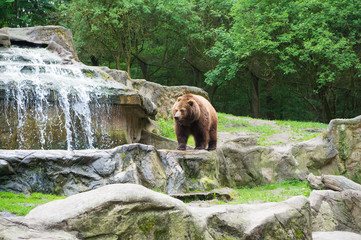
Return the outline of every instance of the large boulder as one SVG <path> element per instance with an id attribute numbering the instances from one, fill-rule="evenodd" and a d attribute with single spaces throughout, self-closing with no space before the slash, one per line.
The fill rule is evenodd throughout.
<path id="1" fill-rule="evenodd" d="M 262 184 L 268 184 L 287 180 L 300 179 L 305 179 L 307 168 L 301 168 L 298 163 L 290 153 L 290 148 L 286 147 L 270 147 L 258 146 L 256 141 L 242 139 L 236 138 L 237 139 L 226 141 L 220 148 L 224 158 L 223 164 L 220 167 L 221 175 L 228 186 L 254 186 Z"/>
<path id="2" fill-rule="evenodd" d="M 310 172 L 316 175 L 327 174 L 339 174 L 343 172 L 342 167 L 337 159 L 338 152 L 330 140 L 323 135 L 322 135 L 310 140 L 296 144 L 292 146 L 291 153 L 298 163 L 301 168 L 306 168 Z"/>
<path id="3" fill-rule="evenodd" d="M 20 28 L 4 28 L 0 29 L 0 46 L 2 45 L 6 47 L 13 45 L 34 46 L 47 47 L 51 50 L 55 51 L 63 58 L 63 63 L 67 64 L 72 63 L 78 63 L 79 61 L 73 42 L 72 37 L 72 33 L 67 29 L 61 26 L 34 26 L 36 27 Z"/>
<path id="4" fill-rule="evenodd" d="M 351 179 L 361 184 L 361 143 L 360 139 L 361 129 L 361 116 L 359 116 L 351 119 L 337 119 L 331 120 L 328 126 L 327 133 L 328 131 L 327 137 L 332 144 L 334 145 L 338 152 L 336 159 L 340 166 L 341 173 L 347 173 L 350 178 Z"/>
<path id="5" fill-rule="evenodd" d="M 53 234 L 52 239 L 178 239 L 304 239 L 311 239 L 310 212 L 308 200 L 304 197 L 295 197 L 281 203 L 268 203 L 249 205 L 220 205 L 209 207 L 201 207 L 194 205 L 187 205 L 180 201 L 164 194 L 152 191 L 139 185 L 131 184 L 113 184 L 94 190 L 74 195 L 66 199 L 53 201 L 37 207 L 24 217 L 0 219 L 0 239 L 12 239 L 10 233 L 14 233 L 18 239 L 30 238 L 45 239 Z"/>
<path id="6" fill-rule="evenodd" d="M 348 231 L 352 232 L 361 233 L 361 191 L 349 190 L 345 190 L 341 192 L 334 191 L 330 190 L 313 190 L 309 198 L 312 214 L 312 227 L 313 231 Z"/>
<path id="7" fill-rule="evenodd" d="M 199 191 L 209 190 L 221 187 L 221 183 L 220 168 L 222 164 L 222 156 L 216 151 L 211 152 L 204 150 L 190 150 L 186 151 L 170 150 L 158 150 L 159 155 L 167 173 L 168 178 L 167 191 L 169 193 L 177 193 L 171 189 L 176 189 L 180 192 Z"/>
<path id="8" fill-rule="evenodd" d="M 33 210 L 23 219 L 22 223 L 31 227 L 42 226 L 46 229 L 62 229 L 70 232 L 75 231 L 80 239 L 101 239 L 184 239 L 187 237 L 191 239 L 201 238 L 201 234 L 196 227 L 192 216 L 183 202 L 160 193 L 154 192 L 142 186 L 131 184 L 113 184 L 91 191 L 71 196 L 66 199 L 58 201 L 54 201 L 38 207 Z"/>
<path id="9" fill-rule="evenodd" d="M 206 229 L 210 239 L 298 239 L 312 239 L 311 234 L 311 229 L 310 208 L 307 198 L 301 196 L 292 198 L 286 201 L 278 203 L 273 203 L 234 205 L 221 205 L 203 208 L 199 207 L 191 207 L 190 209 L 196 217 L 200 219 L 199 224 L 201 229 Z"/>

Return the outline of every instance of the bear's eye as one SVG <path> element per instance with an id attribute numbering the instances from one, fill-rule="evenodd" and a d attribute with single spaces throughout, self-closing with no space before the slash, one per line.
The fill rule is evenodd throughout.
<path id="1" fill-rule="evenodd" d="M 180 110 L 181 113 L 184 113 L 184 110 Z"/>

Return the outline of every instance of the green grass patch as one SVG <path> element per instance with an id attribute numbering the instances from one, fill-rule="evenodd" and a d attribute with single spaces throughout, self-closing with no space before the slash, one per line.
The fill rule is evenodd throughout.
<path id="1" fill-rule="evenodd" d="M 301 195 L 307 197 L 311 194 L 312 189 L 307 182 L 297 181 L 286 181 L 278 184 L 267 185 L 251 188 L 246 188 L 234 189 L 239 193 L 239 197 L 231 204 L 238 204 L 260 202 L 279 202 L 284 201 L 292 197 Z"/>
<path id="2" fill-rule="evenodd" d="M 177 140 L 174 128 L 174 123 L 173 119 L 168 119 L 168 120 L 161 118 L 156 121 L 156 122 L 159 128 L 159 134 L 164 137 L 177 141 Z M 195 147 L 195 142 L 193 136 L 190 136 L 187 143 L 189 145 Z"/>
<path id="3" fill-rule="evenodd" d="M 302 122 L 287 120 L 275 120 L 275 123 L 282 127 L 284 129 L 289 129 L 297 142 L 304 141 L 311 139 L 321 134 L 320 130 L 321 131 L 326 131 L 328 124 L 321 123 L 315 122 Z"/>
<path id="4" fill-rule="evenodd" d="M 13 213 L 17 215 L 25 215 L 27 214 L 38 205 L 46 203 L 54 200 L 63 199 L 67 197 L 38 193 L 32 193 L 31 195 L 27 196 L 23 194 L 17 194 L 10 192 L 0 192 L 0 211 L 12 212 Z"/>

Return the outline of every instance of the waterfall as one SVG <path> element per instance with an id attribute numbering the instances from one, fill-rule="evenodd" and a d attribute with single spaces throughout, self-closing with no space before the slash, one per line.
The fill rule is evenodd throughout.
<path id="1" fill-rule="evenodd" d="M 108 95 L 109 89 L 117 87 L 111 85 L 97 72 L 83 65 L 67 65 L 61 64 L 61 58 L 56 54 L 44 48 L 30 48 L 12 47 L 10 48 L 0 48 L 0 142 L 0 146 L 12 143 L 16 143 L 18 149 L 36 148 L 40 149 L 61 148 L 70 150 L 75 149 L 86 149 L 101 146 L 106 147 L 111 141 L 104 129 L 109 117 Z M 100 137 L 95 136 L 96 129 L 100 129 Z"/>

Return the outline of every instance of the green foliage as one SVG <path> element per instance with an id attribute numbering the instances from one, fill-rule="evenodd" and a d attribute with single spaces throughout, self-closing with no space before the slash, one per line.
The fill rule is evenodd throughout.
<path id="1" fill-rule="evenodd" d="M 35 0 L 2 0 L 0 3 L 0 28 L 5 27 L 25 27 L 39 25 L 45 25 L 51 23 L 52 13 L 55 11 L 59 1 Z"/>
<path id="2" fill-rule="evenodd" d="M 302 195 L 308 198 L 312 190 L 307 182 L 295 181 L 285 181 L 285 182 L 252 188 L 247 188 L 235 189 L 239 194 L 239 198 L 231 203 L 237 204 L 257 202 L 277 202 L 284 201 L 290 198 L 290 197 Z"/>
<path id="3" fill-rule="evenodd" d="M 357 0 L 270 1 L 266 0 L 169 0 L 165 1 L 133 0 L 107 0 L 103 1 L 89 0 L 72 1 L 68 0 L 55 1 L 33 0 L 2 0 L 0 4 L 0 26 L 10 27 L 42 25 L 63 25 L 72 31 L 79 57 L 84 63 L 126 70 L 131 78 L 143 78 L 165 85 L 191 85 L 201 87 L 207 91 L 217 111 L 270 119 L 286 119 L 329 122 L 330 119 L 338 117 L 344 118 L 358 116 L 361 105 L 360 64 L 361 2 Z"/>
<path id="4" fill-rule="evenodd" d="M 268 117 L 277 114 L 281 115 L 279 119 L 284 119 L 283 105 L 289 104 L 293 111 L 287 112 L 287 118 L 307 120 L 301 116 L 297 116 L 297 110 L 306 108 L 299 105 L 298 99 L 312 107 L 313 114 L 318 118 L 326 122 L 338 114 L 346 115 L 349 96 L 353 91 L 354 81 L 360 78 L 360 41 L 361 27 L 361 7 L 361 1 L 332 0 L 298 1 L 288 0 L 280 2 L 265 0 L 239 0 L 234 2 L 230 15 L 233 20 L 230 28 L 221 27 L 214 30 L 215 42 L 206 54 L 218 61 L 217 65 L 205 74 L 207 84 L 224 87 L 229 84 L 232 88 L 225 96 L 231 93 L 233 98 L 237 98 L 240 106 L 239 96 L 248 95 L 248 99 L 241 102 L 245 104 L 259 102 L 264 105 L 261 114 Z M 256 78 L 259 89 L 251 91 L 254 78 Z M 235 88 L 241 80 L 248 89 L 241 86 L 237 92 Z M 243 113 L 255 113 L 254 109 L 246 109 Z M 338 94 L 344 94 L 346 101 L 342 101 Z M 291 97 L 286 100 L 283 97 L 291 92 Z M 277 103 L 276 108 L 268 104 Z"/>
<path id="5" fill-rule="evenodd" d="M 156 121 L 156 122 L 158 126 L 160 131 L 160 135 L 171 139 L 176 140 L 176 136 L 174 128 L 174 123 L 172 119 L 168 119 L 168 120 L 161 118 Z"/>
<path id="6" fill-rule="evenodd" d="M 37 206 L 37 205 L 46 203 L 55 200 L 60 199 L 64 199 L 65 197 L 46 194 L 38 193 L 32 193 L 31 195 L 27 196 L 23 194 L 17 194 L 10 192 L 0 192 L 0 211 L 6 211 L 14 213 L 18 215 L 25 215 L 28 213 Z"/>

